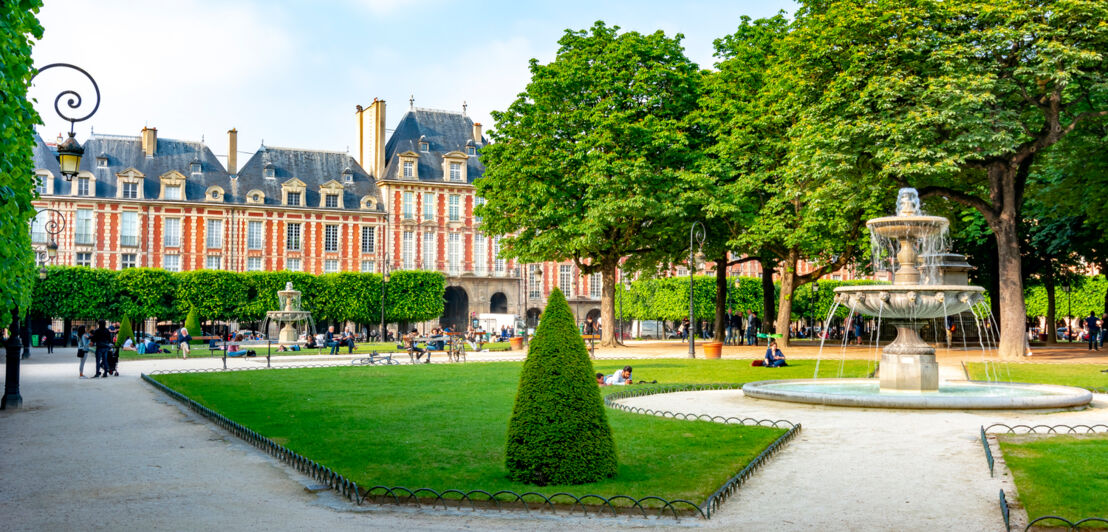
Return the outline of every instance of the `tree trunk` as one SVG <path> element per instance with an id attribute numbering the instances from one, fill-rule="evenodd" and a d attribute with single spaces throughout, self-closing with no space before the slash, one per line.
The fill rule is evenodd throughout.
<path id="1" fill-rule="evenodd" d="M 1048 271 L 1044 278 L 1044 286 L 1047 298 L 1047 310 L 1046 314 L 1047 336 L 1047 342 L 1053 344 L 1057 342 L 1057 330 L 1054 324 L 1056 317 L 1056 301 L 1055 297 L 1056 291 L 1055 281 L 1053 271 Z M 1052 269 L 1052 265 L 1047 268 Z"/>
<path id="2" fill-rule="evenodd" d="M 610 261 L 601 263 L 602 289 L 601 312 L 601 321 L 602 325 L 600 346 L 604 347 L 613 347 L 617 345 L 615 341 L 615 309 L 614 302 L 616 278 L 616 272 L 618 265 L 618 261 Z"/>
<path id="3" fill-rule="evenodd" d="M 771 259 L 764 259 L 761 261 L 762 273 L 761 280 L 763 293 L 762 332 L 767 333 L 772 332 L 772 322 L 769 317 L 776 315 L 775 306 L 773 276 L 775 262 Z"/>
<path id="4" fill-rule="evenodd" d="M 776 330 L 780 331 L 781 337 L 778 341 L 779 346 L 784 348 L 789 346 L 789 324 L 791 317 L 792 302 L 796 279 L 796 270 L 798 253 L 794 250 L 790 250 L 787 258 L 781 269 L 780 295 L 776 321 Z"/>
<path id="5" fill-rule="evenodd" d="M 725 339 L 727 296 L 728 289 L 727 268 L 726 269 L 727 260 L 726 253 L 723 258 L 716 260 L 716 287 L 715 310 L 715 323 L 714 340 L 722 343 Z"/>
<path id="6" fill-rule="evenodd" d="M 998 293 L 1000 302 L 999 324 L 1000 328 L 998 351 L 1001 358 L 1008 360 L 1018 359 L 1025 354 L 1025 338 L 1026 308 L 1023 296 L 1023 290 L 1020 249 L 1017 224 L 1018 220 L 1018 207 L 1015 197 L 1015 180 L 1014 175 L 1002 180 L 1003 194 L 1005 200 L 999 214 L 990 224 L 997 240 L 997 276 L 999 287 Z"/>

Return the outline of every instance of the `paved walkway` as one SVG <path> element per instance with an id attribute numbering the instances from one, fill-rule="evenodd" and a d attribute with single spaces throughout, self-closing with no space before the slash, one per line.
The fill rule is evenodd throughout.
<path id="1" fill-rule="evenodd" d="M 930 529 L 999 530 L 995 501 L 997 481 L 990 480 L 976 438 L 977 425 L 993 420 L 1033 419 L 1053 423 L 1084 419 L 1108 420 L 1105 397 L 1099 395 L 1093 410 L 1073 413 L 984 415 L 957 413 L 910 414 L 861 410 L 844 410 L 761 402 L 725 394 L 675 394 L 636 399 L 636 404 L 650 404 L 675 410 L 783 417 L 804 423 L 802 435 L 758 474 L 740 496 L 728 502 L 719 516 L 709 522 L 687 519 L 678 523 L 621 518 L 565 518 L 512 513 L 432 512 L 376 506 L 352 507 L 328 492 L 309 492 L 309 480 L 197 417 L 138 379 L 139 373 L 162 369 L 222 367 L 220 359 L 122 361 L 120 378 L 77 380 L 74 349 L 56 349 L 52 356 L 39 349 L 23 364 L 23 410 L 0 411 L 0 510 L 5 530 L 301 530 L 305 529 L 538 530 L 637 528 L 782 529 Z M 681 356 L 679 346 L 646 347 L 616 351 L 615 355 Z M 326 357 L 274 357 L 275 365 L 325 361 Z M 264 360 L 233 359 L 231 367 L 264 364 Z M 473 354 L 470 360 L 506 358 L 513 354 Z"/>

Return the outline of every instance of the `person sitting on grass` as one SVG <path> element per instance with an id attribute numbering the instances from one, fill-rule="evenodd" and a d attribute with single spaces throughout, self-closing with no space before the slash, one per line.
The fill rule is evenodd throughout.
<path id="1" fill-rule="evenodd" d="M 243 341 L 242 334 L 237 334 L 232 341 L 235 342 L 227 346 L 227 355 L 230 357 L 239 357 L 247 355 L 248 350 L 242 349 L 238 343 L 239 342 Z"/>
<path id="2" fill-rule="evenodd" d="M 600 386 L 605 386 L 606 384 L 605 380 L 606 381 L 605 377 L 603 373 L 597 372 L 599 373 L 596 373 L 597 384 Z"/>
<path id="3" fill-rule="evenodd" d="M 782 352 L 778 347 L 776 340 L 771 340 L 767 348 L 764 365 L 767 367 L 784 367 L 788 365 Z"/>
<path id="4" fill-rule="evenodd" d="M 430 363 L 430 355 L 422 348 L 416 344 L 416 339 L 419 337 L 417 329 L 413 328 L 410 333 L 404 336 L 404 340 L 405 346 L 410 356 L 414 355 L 415 360 L 418 362 L 424 354 L 427 354 L 427 359 L 425 363 Z"/>
<path id="5" fill-rule="evenodd" d="M 145 345 L 145 354 L 155 354 L 161 352 L 160 348 L 156 342 L 154 342 L 153 338 L 147 338 Z"/>
<path id="6" fill-rule="evenodd" d="M 137 348 L 132 338 L 128 338 L 123 342 L 122 350 L 131 351 L 137 351 Z"/>
<path id="7" fill-rule="evenodd" d="M 605 380 L 605 384 L 610 385 L 625 385 L 633 383 L 632 374 L 632 367 L 628 365 L 622 369 L 615 372 Z"/>
<path id="8" fill-rule="evenodd" d="M 317 343 L 316 344 L 316 339 L 315 335 L 307 335 L 305 346 L 306 349 L 315 349 L 319 347 Z"/>

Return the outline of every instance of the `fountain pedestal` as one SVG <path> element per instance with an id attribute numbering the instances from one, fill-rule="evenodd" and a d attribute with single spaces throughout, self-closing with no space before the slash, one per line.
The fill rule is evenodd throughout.
<path id="1" fill-rule="evenodd" d="M 879 371 L 880 389 L 884 391 L 913 391 L 918 392 L 939 391 L 939 374 L 934 349 L 925 343 L 920 337 L 917 330 L 918 325 L 908 321 L 894 321 L 893 325 L 898 329 L 897 339 L 883 349 Z"/>

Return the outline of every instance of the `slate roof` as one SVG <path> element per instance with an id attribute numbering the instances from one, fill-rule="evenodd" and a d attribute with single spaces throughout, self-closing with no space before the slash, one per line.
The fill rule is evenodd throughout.
<path id="1" fill-rule="evenodd" d="M 473 121 L 463 114 L 449 111 L 415 108 L 409 110 L 401 119 L 385 147 L 385 166 L 384 179 L 409 180 L 401 177 L 401 166 L 398 154 L 410 151 L 419 154 L 417 174 L 419 182 L 449 182 L 444 174 L 443 164 L 443 155 L 455 151 L 466 153 L 467 144 L 474 145 L 478 154 L 487 141 L 483 136 L 478 143 L 473 140 Z M 471 184 L 483 175 L 484 167 L 475 156 L 469 156 L 467 163 L 467 181 Z M 428 143 L 429 152 L 421 152 L 419 146 L 421 138 Z"/>
<path id="2" fill-rule="evenodd" d="M 360 210 L 361 199 L 368 194 L 374 198 L 378 212 L 383 210 L 380 193 L 373 179 L 357 162 L 353 157 L 346 153 L 262 146 L 242 167 L 238 175 L 238 196 L 233 201 L 244 204 L 246 193 L 257 188 L 265 193 L 265 205 L 280 205 L 282 201 L 281 185 L 294 177 L 305 183 L 306 187 L 302 205 L 315 208 L 320 206 L 319 186 L 333 179 L 343 184 L 343 210 Z M 264 173 L 265 165 L 272 165 L 275 178 L 265 178 Z M 347 168 L 353 174 L 353 182 L 347 183 L 342 175 Z"/>
<path id="3" fill-rule="evenodd" d="M 147 158 L 142 150 L 140 136 L 93 135 L 83 143 L 85 153 L 81 161 L 80 170 L 90 172 L 95 178 L 93 196 L 101 198 L 115 198 L 117 194 L 117 174 L 132 167 L 143 174 L 143 199 L 158 199 L 161 188 L 160 176 L 175 169 L 187 178 L 184 192 L 187 200 L 202 200 L 207 189 L 213 185 L 219 185 L 228 195 L 231 189 L 229 176 L 224 167 L 207 146 L 199 142 L 158 138 L 154 157 Z M 60 173 L 55 151 L 36 136 L 36 145 L 34 157 L 36 169 L 47 169 L 54 173 L 54 195 L 70 195 L 77 181 L 66 182 Z M 190 164 L 193 160 L 201 162 L 201 174 L 190 173 Z M 98 160 L 101 156 L 107 159 L 107 167 L 98 167 Z"/>

